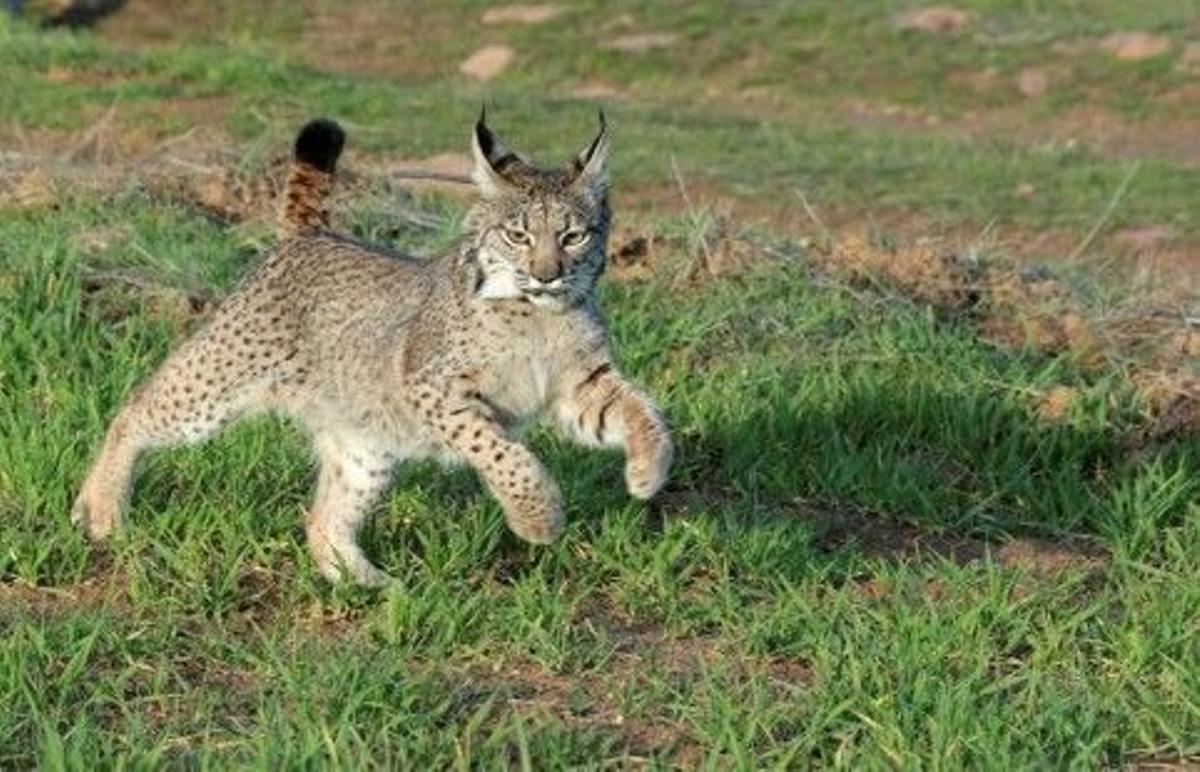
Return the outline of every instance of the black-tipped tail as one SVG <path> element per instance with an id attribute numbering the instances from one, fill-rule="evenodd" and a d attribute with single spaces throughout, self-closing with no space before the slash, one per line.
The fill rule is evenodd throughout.
<path id="1" fill-rule="evenodd" d="M 345 133 L 337 123 L 329 119 L 321 118 L 310 121 L 302 128 L 296 139 L 294 154 L 297 162 L 306 163 L 323 172 L 333 173 L 345 143 Z"/>
<path id="2" fill-rule="evenodd" d="M 328 199 L 334 184 L 335 169 L 345 142 L 345 133 L 337 123 L 328 119 L 316 119 L 306 124 L 297 135 L 294 148 L 294 157 L 283 192 L 278 220 L 278 231 L 281 237 L 315 232 L 329 227 Z"/>

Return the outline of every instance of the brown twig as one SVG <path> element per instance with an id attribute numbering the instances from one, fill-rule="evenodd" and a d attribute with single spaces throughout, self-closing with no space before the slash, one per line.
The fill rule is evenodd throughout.
<path id="1" fill-rule="evenodd" d="M 390 172 L 388 176 L 393 179 L 402 180 L 426 180 L 468 185 L 474 185 L 474 180 L 468 175 L 459 175 L 432 171 L 418 170 L 401 170 Z"/>

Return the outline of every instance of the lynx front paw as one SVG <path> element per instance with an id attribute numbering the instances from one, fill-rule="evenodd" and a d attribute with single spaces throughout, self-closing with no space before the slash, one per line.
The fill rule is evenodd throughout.
<path id="1" fill-rule="evenodd" d="M 654 496 L 665 484 L 673 456 L 673 448 L 670 436 L 664 429 L 642 438 L 640 442 L 632 443 L 625 467 L 626 482 L 629 493 L 636 498 L 646 500 Z"/>
<path id="2" fill-rule="evenodd" d="M 554 542 L 562 533 L 565 527 L 565 517 L 561 504 L 556 500 L 540 502 L 536 505 L 530 501 L 520 502 L 506 511 L 506 521 L 511 531 L 524 541 L 536 544 L 548 544 Z"/>

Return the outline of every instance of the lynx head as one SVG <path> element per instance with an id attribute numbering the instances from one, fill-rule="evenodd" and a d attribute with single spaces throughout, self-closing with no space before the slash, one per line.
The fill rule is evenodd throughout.
<path id="1" fill-rule="evenodd" d="M 598 134 L 566 168 L 542 170 L 505 148 L 486 125 L 483 113 L 475 126 L 472 141 L 475 166 L 472 176 L 481 193 L 466 222 L 472 231 L 482 274 L 477 296 L 492 299 L 525 299 L 537 305 L 561 311 L 582 302 L 591 294 L 605 264 L 610 216 L 607 168 L 608 135 L 602 112 Z"/>

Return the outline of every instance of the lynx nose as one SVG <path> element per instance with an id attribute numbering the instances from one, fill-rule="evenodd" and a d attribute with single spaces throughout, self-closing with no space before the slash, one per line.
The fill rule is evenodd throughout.
<path id="1" fill-rule="evenodd" d="M 534 261 L 530 268 L 530 275 L 539 281 L 544 283 L 548 283 L 557 280 L 563 276 L 563 266 L 561 261 L 557 259 L 544 260 Z"/>

